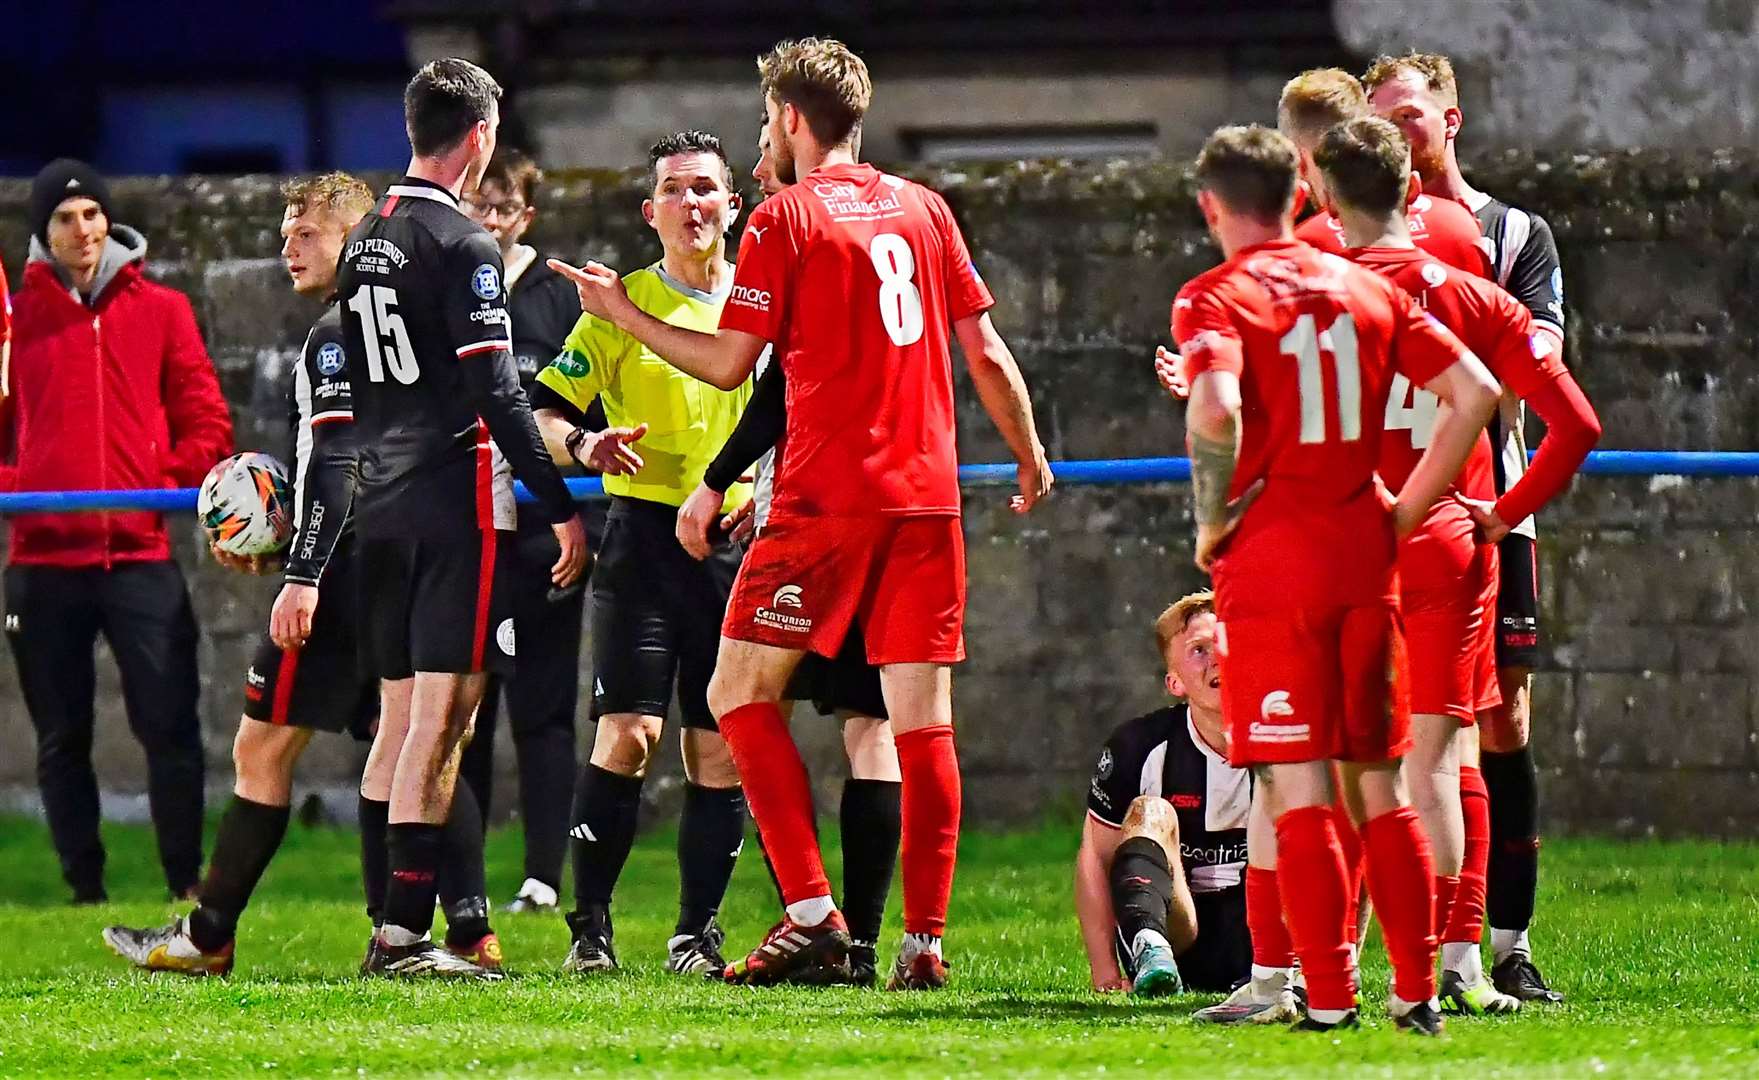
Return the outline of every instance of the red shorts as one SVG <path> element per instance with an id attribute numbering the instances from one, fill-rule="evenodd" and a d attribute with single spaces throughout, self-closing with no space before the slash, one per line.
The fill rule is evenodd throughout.
<path id="1" fill-rule="evenodd" d="M 961 520 L 954 515 L 931 516 L 786 518 L 768 523 L 749 549 L 732 591 L 722 629 L 724 637 L 836 657 L 852 624 L 860 622 L 870 663 L 954 663 L 964 660 L 963 625 L 966 596 L 965 563 Z"/>
<path id="2" fill-rule="evenodd" d="M 1218 638 L 1224 713 L 1228 726 L 1230 762 L 1237 767 L 1330 759 L 1374 763 L 1400 757 L 1410 748 L 1408 671 L 1398 606 L 1389 602 L 1363 606 L 1305 610 L 1226 621 L 1219 629 Z"/>
<path id="3" fill-rule="evenodd" d="M 1503 702 L 1497 671 L 1498 631 L 1498 599 L 1500 592 L 1500 548 L 1497 543 L 1478 546 L 1483 559 L 1482 590 L 1479 598 L 1482 615 L 1479 625 L 1474 661 L 1474 681 L 1477 691 L 1476 712 L 1485 712 L 1499 707 Z"/>
<path id="4" fill-rule="evenodd" d="M 1489 680 L 1489 692 L 1495 693 L 1494 648 L 1494 630 L 1495 569 L 1493 548 L 1473 542 L 1470 536 L 1443 540 L 1418 533 L 1401 545 L 1399 561 L 1400 597 L 1410 665 L 1411 710 L 1413 714 L 1450 716 L 1466 727 L 1474 723 Z M 1483 655 L 1487 645 L 1492 655 Z"/>

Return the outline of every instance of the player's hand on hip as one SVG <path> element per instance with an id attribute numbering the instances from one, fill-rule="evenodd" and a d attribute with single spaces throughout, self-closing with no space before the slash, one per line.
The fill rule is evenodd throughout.
<path id="1" fill-rule="evenodd" d="M 286 650 L 298 649 L 304 645 L 311 633 L 320 592 L 314 585 L 289 582 L 284 584 L 272 607 L 269 630 L 271 639 L 277 647 Z"/>
<path id="2" fill-rule="evenodd" d="M 570 280 L 576 287 L 580 306 L 584 312 L 616 324 L 616 315 L 630 303 L 626 289 L 619 274 L 614 270 L 591 260 L 581 267 L 575 267 L 561 260 L 549 259 L 546 265 Z"/>
<path id="3" fill-rule="evenodd" d="M 755 531 L 757 525 L 755 514 L 756 499 L 752 499 L 742 503 L 724 517 L 721 522 L 721 527 L 731 541 L 741 543 L 749 540 Z"/>
<path id="4" fill-rule="evenodd" d="M 699 483 L 680 507 L 676 517 L 675 536 L 685 551 L 695 559 L 702 560 L 710 554 L 712 546 L 708 534 L 720 512 L 724 499 L 723 494 Z"/>
<path id="5" fill-rule="evenodd" d="M 561 551 L 551 570 L 551 581 L 557 588 L 566 588 L 578 580 L 588 563 L 589 553 L 584 526 L 578 516 L 572 514 L 567 520 L 551 525 Z"/>
<path id="6" fill-rule="evenodd" d="M 1019 463 L 1017 467 L 1017 480 L 1019 493 L 1010 497 L 1010 507 L 1016 514 L 1023 514 L 1029 511 L 1052 490 L 1056 480 L 1041 447 L 1030 461 Z"/>
<path id="7" fill-rule="evenodd" d="M 1512 530 L 1496 511 L 1494 502 L 1470 499 L 1456 492 L 1452 497 L 1467 509 L 1474 522 L 1478 539 L 1481 543 L 1495 543 L 1506 537 Z"/>
<path id="8" fill-rule="evenodd" d="M 1155 374 L 1162 387 L 1176 400 L 1184 401 L 1189 397 L 1190 389 L 1189 382 L 1183 371 L 1180 355 L 1162 346 L 1157 346 L 1155 356 Z"/>
<path id="9" fill-rule="evenodd" d="M 1263 491 L 1266 482 L 1261 479 L 1254 483 L 1239 496 L 1228 504 L 1226 520 L 1219 524 L 1200 524 L 1197 530 L 1194 561 L 1201 570 L 1210 572 L 1222 546 L 1237 528 L 1250 506 Z"/>
<path id="10" fill-rule="evenodd" d="M 644 459 L 631 446 L 644 437 L 650 428 L 644 423 L 632 428 L 614 427 L 589 435 L 586 441 L 589 449 L 585 457 L 578 459 L 584 467 L 609 475 L 632 475 L 644 465 Z"/>

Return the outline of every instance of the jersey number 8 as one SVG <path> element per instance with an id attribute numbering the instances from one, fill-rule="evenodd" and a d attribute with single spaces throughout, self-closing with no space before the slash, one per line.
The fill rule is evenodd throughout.
<path id="1" fill-rule="evenodd" d="M 397 382 L 406 385 L 414 383 L 420 375 L 406 327 L 401 315 L 394 311 L 397 301 L 395 289 L 387 286 L 362 285 L 347 303 L 348 308 L 358 316 L 362 326 L 369 381 L 376 383 L 384 383 L 386 367 Z"/>
<path id="2" fill-rule="evenodd" d="M 878 233 L 871 238 L 868 251 L 880 283 L 878 301 L 883 324 L 893 344 L 901 347 L 913 344 L 921 339 L 924 328 L 924 315 L 920 293 L 913 280 L 915 265 L 913 252 L 903 237 L 892 233 Z"/>

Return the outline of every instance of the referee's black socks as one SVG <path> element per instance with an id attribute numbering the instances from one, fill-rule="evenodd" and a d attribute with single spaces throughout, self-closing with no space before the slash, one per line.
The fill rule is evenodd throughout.
<path id="1" fill-rule="evenodd" d="M 490 932 L 489 912 L 484 867 L 484 824 L 481 809 L 473 788 L 461 780 L 455 786 L 452 804 L 444 831 L 442 859 L 439 867 L 438 892 L 447 923 L 446 944 L 462 947 L 472 947 Z"/>
<path id="2" fill-rule="evenodd" d="M 370 799 L 361 794 L 358 804 L 358 818 L 361 840 L 361 855 L 362 877 L 368 917 L 375 928 L 382 923 L 389 872 L 387 845 L 388 802 Z"/>
<path id="3" fill-rule="evenodd" d="M 1117 849 L 1111 866 L 1110 883 L 1114 914 L 1125 943 L 1132 946 L 1138 933 L 1146 929 L 1158 933 L 1163 940 L 1170 941 L 1167 923 L 1173 888 L 1167 854 L 1158 841 L 1143 835 L 1124 840 Z"/>
<path id="4" fill-rule="evenodd" d="M 575 788 L 573 821 L 570 832 L 575 901 L 578 912 L 585 912 L 591 907 L 609 908 L 613 891 L 630 852 L 637 827 L 643 779 L 618 775 L 588 762 L 582 766 Z"/>
<path id="5" fill-rule="evenodd" d="M 901 836 L 901 782 L 851 778 L 845 781 L 840 806 L 840 829 L 843 853 L 843 909 L 853 940 L 870 944 L 878 942 L 891 883 L 896 866 Z"/>
<path id="6" fill-rule="evenodd" d="M 199 905 L 189 916 L 187 928 L 196 947 L 209 954 L 221 950 L 233 939 L 239 917 L 285 835 L 290 817 L 290 807 L 263 804 L 235 796 L 226 808 L 219 825 L 212 859 L 199 891 Z"/>
<path id="7" fill-rule="evenodd" d="M 1489 795 L 1490 829 L 1486 912 L 1492 929 L 1510 932 L 1526 931 L 1531 923 L 1536 899 L 1539 854 L 1538 821 L 1539 812 L 1538 773 L 1531 745 L 1509 753 L 1483 752 L 1480 769 Z"/>
<path id="8" fill-rule="evenodd" d="M 686 781 L 676 850 L 680 869 L 680 909 L 675 935 L 701 935 L 722 902 L 744 841 L 746 802 L 742 788 L 710 788 Z"/>

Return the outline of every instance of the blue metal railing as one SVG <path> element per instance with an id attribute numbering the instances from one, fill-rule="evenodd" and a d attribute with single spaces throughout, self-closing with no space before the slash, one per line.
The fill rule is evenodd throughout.
<path id="1" fill-rule="evenodd" d="M 1581 471 L 1584 475 L 1603 476 L 1674 475 L 1704 477 L 1759 477 L 1759 452 L 1609 451 L 1591 452 Z M 30 512 L 65 512 L 106 510 L 193 511 L 197 494 L 195 488 L 134 490 L 22 492 L 0 494 L 0 515 Z M 1189 481 L 1190 460 L 1180 457 L 1071 460 L 1051 462 L 1059 484 L 1067 486 L 1117 485 Z M 1003 487 L 1014 483 L 1015 465 L 1003 463 L 968 465 L 960 467 L 961 485 L 969 487 Z M 572 478 L 567 483 L 577 500 L 604 498 L 602 483 L 596 478 Z M 521 502 L 530 500 L 522 484 L 515 487 Z"/>

